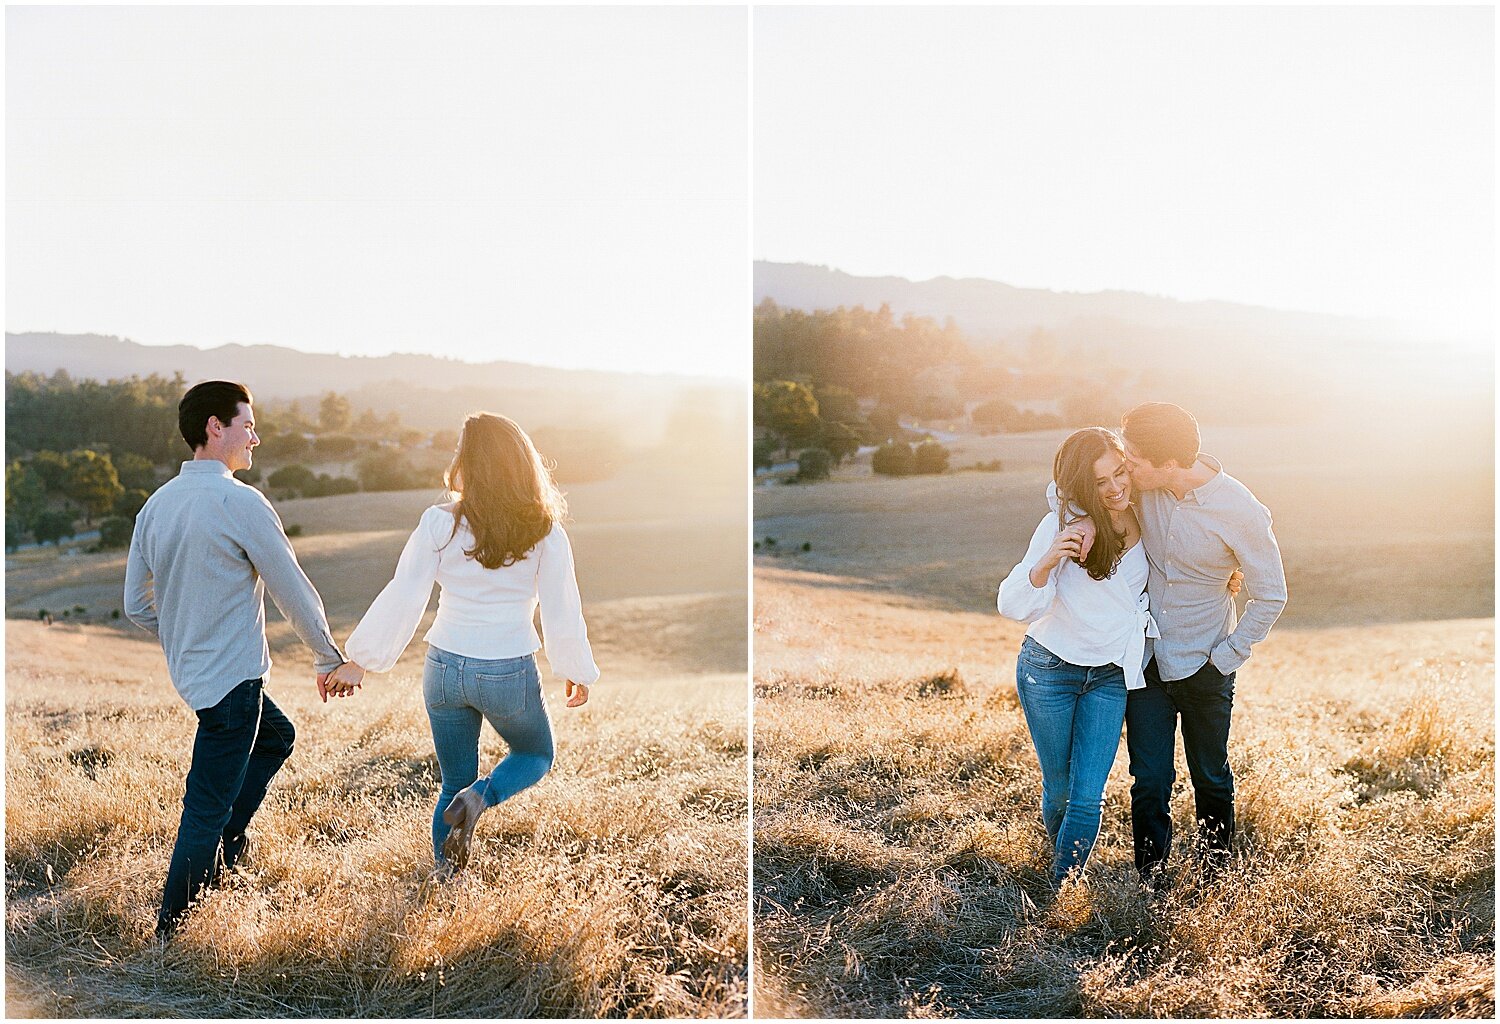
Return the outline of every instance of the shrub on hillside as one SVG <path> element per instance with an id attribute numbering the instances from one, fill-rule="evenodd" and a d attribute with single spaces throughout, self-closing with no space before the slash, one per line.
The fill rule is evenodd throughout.
<path id="1" fill-rule="evenodd" d="M 360 490 L 359 482 L 352 478 L 319 474 L 304 492 L 304 497 L 318 497 L 354 493 Z"/>
<path id="2" fill-rule="evenodd" d="M 946 447 L 934 440 L 927 440 L 916 446 L 913 456 L 912 472 L 918 474 L 941 474 L 948 469 L 950 453 Z"/>
<path id="3" fill-rule="evenodd" d="M 827 451 L 837 464 L 843 459 L 856 453 L 860 445 L 860 438 L 853 428 L 842 422 L 827 422 L 822 427 L 818 444 L 821 449 Z"/>
<path id="4" fill-rule="evenodd" d="M 301 495 L 306 493 L 316 482 L 316 474 L 304 465 L 294 463 L 278 468 L 269 475 L 268 480 L 270 487 L 277 491 Z"/>
<path id="5" fill-rule="evenodd" d="M 37 515 L 31 525 L 31 533 L 39 544 L 55 543 L 74 533 L 74 516 L 70 513 L 58 510 L 46 510 Z"/>
<path id="6" fill-rule="evenodd" d="M 896 476 L 910 475 L 913 471 L 914 457 L 911 446 L 903 442 L 893 441 L 883 445 L 872 455 L 872 470 L 878 474 Z"/>
<path id="7" fill-rule="evenodd" d="M 123 516 L 113 516 L 102 521 L 100 525 L 100 535 L 99 548 L 104 549 L 116 549 L 128 547 L 131 541 L 133 530 L 133 519 Z"/>
<path id="8" fill-rule="evenodd" d="M 802 451 L 799 455 L 796 479 L 800 481 L 811 481 L 827 479 L 830 475 L 833 457 L 826 449 L 818 448 L 809 448 Z"/>

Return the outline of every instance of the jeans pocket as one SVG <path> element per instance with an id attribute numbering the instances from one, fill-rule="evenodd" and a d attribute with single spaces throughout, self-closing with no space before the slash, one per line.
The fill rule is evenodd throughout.
<path id="1" fill-rule="evenodd" d="M 447 678 L 452 669 L 445 663 L 429 655 L 424 661 L 423 684 L 424 701 L 428 707 L 444 707 L 447 702 Z"/>
<path id="2" fill-rule="evenodd" d="M 482 707 L 493 716 L 506 717 L 522 714 L 526 709 L 528 692 L 531 688 L 531 673 L 523 666 L 510 671 L 487 673 L 475 672 L 474 677 Z"/>
<path id="3" fill-rule="evenodd" d="M 217 704 L 196 712 L 200 729 L 210 733 L 229 733 L 243 728 L 258 721 L 259 699 L 262 681 L 258 678 L 241 682 Z"/>
<path id="4" fill-rule="evenodd" d="M 1023 640 L 1019 655 L 1020 660 L 1030 667 L 1040 670 L 1047 670 L 1054 669 L 1063 664 L 1063 660 L 1029 637 Z"/>

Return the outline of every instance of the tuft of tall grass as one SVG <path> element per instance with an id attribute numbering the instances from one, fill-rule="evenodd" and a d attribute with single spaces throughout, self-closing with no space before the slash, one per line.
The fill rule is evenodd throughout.
<path id="1" fill-rule="evenodd" d="M 995 619 L 892 604 L 887 595 L 864 594 L 779 572 L 756 583 L 782 626 L 757 663 L 754 892 L 758 1008 L 807 1016 L 1178 1017 L 1494 1016 L 1494 669 L 1472 651 L 1474 627 L 1458 623 L 1273 635 L 1239 677 L 1230 755 L 1237 782 L 1239 829 L 1230 866 L 1210 876 L 1191 855 L 1193 797 L 1181 753 L 1173 809 L 1178 838 L 1166 892 L 1148 896 L 1136 881 L 1131 848 L 1127 765 L 1123 744 L 1107 786 L 1103 828 L 1086 875 L 1054 894 L 1048 882 L 1051 852 L 1039 815 L 1040 775 L 1011 682 L 1017 636 Z M 1424 664 L 1370 657 L 1370 652 L 1411 646 L 1421 644 Z M 924 695 L 921 682 L 952 672 L 963 687 Z M 842 619 L 863 627 L 840 635 L 796 622 Z M 1492 626 L 1478 629 L 1478 649 L 1493 652 Z"/>
<path id="2" fill-rule="evenodd" d="M 7 975 L 38 1015 L 317 1016 L 321 1017 L 744 1016 L 747 1003 L 745 729 L 742 676 L 614 680 L 581 714 L 552 706 L 559 749 L 556 767 L 538 786 L 488 812 L 479 825 L 471 868 L 446 884 L 431 881 L 430 819 L 439 779 L 416 677 L 400 669 L 347 701 L 321 705 L 304 679 L 271 689 L 298 725 L 297 751 L 275 781 L 252 829 L 252 848 L 241 868 L 193 907 L 176 938 L 164 947 L 151 936 L 190 753 L 193 719 L 158 673 L 159 650 L 100 631 L 85 634 L 78 658 L 59 651 L 56 636 L 10 625 L 8 651 L 6 782 Z M 497 760 L 504 746 L 486 729 L 480 760 Z M 109 663 L 113 682 L 87 679 L 95 663 Z"/>

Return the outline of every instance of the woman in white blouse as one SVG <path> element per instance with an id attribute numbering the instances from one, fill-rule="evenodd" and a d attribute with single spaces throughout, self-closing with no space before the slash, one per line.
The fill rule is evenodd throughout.
<path id="1" fill-rule="evenodd" d="M 553 738 L 534 654 L 541 645 L 532 618 L 540 602 L 545 648 L 553 673 L 566 679 L 567 707 L 582 706 L 599 675 L 588 641 L 569 540 L 561 524 L 567 506 L 527 434 L 508 417 L 477 412 L 466 418 L 457 451 L 444 479 L 452 501 L 427 508 L 403 550 L 394 575 L 349 638 L 346 648 L 350 660 L 329 678 L 332 693 L 361 684 L 365 671 L 389 672 L 409 644 L 424 613 L 434 580 L 440 584 L 439 608 L 427 639 L 423 690 L 441 773 L 441 790 L 432 821 L 434 852 L 440 870 L 464 868 L 480 813 L 539 781 L 553 763 Z M 478 775 L 478 743 L 483 720 L 488 720 L 509 746 L 509 754 L 484 777 Z"/>
<path id="2" fill-rule="evenodd" d="M 1131 483 L 1120 438 L 1107 429 L 1090 426 L 1066 437 L 1054 459 L 1054 511 L 1043 517 L 1024 557 L 1000 586 L 996 603 L 1002 615 L 1030 623 L 1017 660 L 1017 691 L 1043 773 L 1042 816 L 1054 849 L 1053 882 L 1059 886 L 1071 871 L 1082 871 L 1096 840 L 1101 820 L 1105 783 L 1118 748 L 1129 689 L 1142 688 L 1147 638 L 1159 635 L 1149 611 L 1146 589 L 1148 568 L 1138 520 L 1131 504 Z M 1096 536 L 1089 546 L 1079 522 L 1092 519 Z M 1230 591 L 1238 591 L 1238 580 L 1231 578 Z"/>

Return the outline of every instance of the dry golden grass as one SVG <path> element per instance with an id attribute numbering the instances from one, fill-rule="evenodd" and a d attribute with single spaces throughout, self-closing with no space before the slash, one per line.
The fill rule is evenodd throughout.
<path id="1" fill-rule="evenodd" d="M 321 705 L 300 670 L 302 651 L 281 652 L 271 691 L 298 724 L 297 752 L 274 783 L 254 826 L 254 852 L 245 872 L 201 903 L 165 950 L 150 938 L 190 753 L 193 719 L 169 686 L 159 650 L 108 628 L 10 622 L 7 640 L 6 850 L 8 979 L 23 1011 L 46 1015 L 331 1016 L 736 1016 L 745 1009 L 745 722 L 742 674 L 613 675 L 581 712 L 566 710 L 552 693 L 559 761 L 541 784 L 484 816 L 473 869 L 447 885 L 423 884 L 431 863 L 429 824 L 438 775 L 420 695 L 420 651 L 351 700 Z M 715 601 L 687 600 L 654 617 L 713 616 Z M 607 626 L 617 611 L 636 623 L 653 613 L 624 603 L 600 607 L 595 617 Z M 481 755 L 492 762 L 504 749 L 487 729 Z"/>
<path id="2" fill-rule="evenodd" d="M 1014 657 L 1024 627 L 989 614 L 934 609 L 929 601 L 870 589 L 867 581 L 788 569 L 786 560 L 764 559 L 756 574 L 755 841 L 756 1008 L 762 1015 L 1063 1017 L 1494 1016 L 1494 686 L 1492 618 L 1276 631 L 1239 675 L 1232 749 L 1241 826 L 1234 869 L 1209 882 L 1179 856 L 1170 893 L 1147 903 L 1135 884 L 1131 854 L 1126 759 L 1122 748 L 1107 789 L 1103 828 L 1086 881 L 1050 896 L 1037 764 L 1014 692 Z M 1179 790 L 1173 806 L 1181 835 L 1191 824 L 1191 794 L 1179 753 Z"/>
<path id="3" fill-rule="evenodd" d="M 572 488 L 574 546 L 596 655 L 605 674 L 585 709 L 567 710 L 544 670 L 558 749 L 556 765 L 540 784 L 484 815 L 470 869 L 451 884 L 430 885 L 430 818 L 439 778 L 419 686 L 424 644 L 414 642 L 391 675 L 375 676 L 356 698 L 322 705 L 311 688 L 310 659 L 272 609 L 270 630 L 276 661 L 269 690 L 298 727 L 297 747 L 252 825 L 253 850 L 242 874 L 201 902 L 169 948 L 151 938 L 189 760 L 195 720 L 170 685 L 160 650 L 146 633 L 107 620 L 120 598 L 123 555 L 32 552 L 7 561 L 6 712 L 6 974 L 9 1016 L 441 1016 L 448 1017 L 743 1016 L 747 1006 L 746 610 L 743 472 L 713 478 L 647 466 L 632 477 Z M 401 545 L 432 494 L 406 491 L 284 503 L 279 512 L 307 532 L 294 543 L 342 639 L 393 571 Z M 89 624 L 39 625 L 34 609 L 87 606 Z M 502 757 L 504 745 L 486 727 L 481 761 Z"/>

